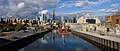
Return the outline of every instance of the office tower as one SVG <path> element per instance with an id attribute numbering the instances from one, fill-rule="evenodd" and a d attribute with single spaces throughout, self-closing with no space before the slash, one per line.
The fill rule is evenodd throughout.
<path id="1" fill-rule="evenodd" d="M 38 17 L 40 17 L 40 21 L 43 22 L 43 14 L 42 14 Z"/>
<path id="2" fill-rule="evenodd" d="M 75 16 L 73 19 L 73 23 L 76 23 L 77 21 Z"/>
<path id="3" fill-rule="evenodd" d="M 43 14 L 43 20 L 46 24 L 47 20 L 46 14 Z"/>
<path id="4" fill-rule="evenodd" d="M 50 22 L 50 17 L 48 13 L 46 18 L 48 19 L 45 21 Z"/>
<path id="5" fill-rule="evenodd" d="M 37 17 L 37 18 L 40 22 L 40 17 L 38 16 Z"/>
<path id="6" fill-rule="evenodd" d="M 0 23 L 4 22 L 3 21 L 3 18 L 0 18 Z"/>
<path id="7" fill-rule="evenodd" d="M 13 18 L 12 21 L 13 23 L 17 23 L 16 18 Z"/>
<path id="8" fill-rule="evenodd" d="M 64 20 L 64 16 L 61 16 L 61 22 L 62 24 Z"/>
<path id="9" fill-rule="evenodd" d="M 36 21 L 39 19 L 36 15 Z"/>
<path id="10" fill-rule="evenodd" d="M 10 19 L 6 18 L 5 21 L 5 23 L 10 23 Z"/>
<path id="11" fill-rule="evenodd" d="M 53 20 L 55 20 L 55 10 L 53 8 L 52 15 Z"/>
<path id="12" fill-rule="evenodd" d="M 42 14 L 39 14 L 38 16 L 38 20 L 41 21 L 42 21 Z"/>
<path id="13" fill-rule="evenodd" d="M 43 21 L 45 21 L 45 14 L 41 14 L 43 15 Z"/>

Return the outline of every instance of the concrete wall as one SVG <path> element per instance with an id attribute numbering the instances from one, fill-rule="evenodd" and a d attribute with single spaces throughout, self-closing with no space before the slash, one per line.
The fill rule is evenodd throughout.
<path id="1" fill-rule="evenodd" d="M 72 31 L 72 35 L 73 34 L 81 38 L 94 45 L 101 49 L 100 51 L 120 51 L 120 43 L 118 42 L 113 41 L 106 39 L 98 37 L 97 37 L 87 34 L 75 31 Z"/>
<path id="2" fill-rule="evenodd" d="M 43 36 L 52 30 L 51 28 L 50 30 L 46 30 L 46 31 L 36 33 L 33 35 L 20 39 L 6 44 L 0 46 L 0 51 L 2 50 L 3 51 L 16 51 L 28 45 L 39 38 L 43 37 Z"/>

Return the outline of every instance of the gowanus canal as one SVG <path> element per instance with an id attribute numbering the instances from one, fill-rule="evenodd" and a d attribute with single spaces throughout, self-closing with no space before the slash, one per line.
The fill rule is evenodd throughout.
<path id="1" fill-rule="evenodd" d="M 20 51 L 100 51 L 99 48 L 96 47 L 84 40 L 79 37 L 76 36 L 72 34 L 65 35 L 61 35 L 56 32 L 56 30 L 52 30 L 54 31 L 50 32 L 43 37 L 39 39 L 38 39 L 29 45 L 19 50 Z"/>

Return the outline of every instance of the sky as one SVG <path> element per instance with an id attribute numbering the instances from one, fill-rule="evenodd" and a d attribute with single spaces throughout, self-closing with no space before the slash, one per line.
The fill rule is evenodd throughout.
<path id="1" fill-rule="evenodd" d="M 23 16 L 32 15 L 32 13 L 37 13 L 38 11 L 38 14 L 43 13 L 52 13 L 52 10 L 55 9 L 56 13 L 56 15 L 64 15 L 68 14 L 66 15 L 73 14 L 81 14 L 85 15 L 89 14 L 91 15 L 102 16 L 115 14 L 119 14 L 120 12 L 120 0 L 0 0 L 0 17 L 10 17 Z"/>

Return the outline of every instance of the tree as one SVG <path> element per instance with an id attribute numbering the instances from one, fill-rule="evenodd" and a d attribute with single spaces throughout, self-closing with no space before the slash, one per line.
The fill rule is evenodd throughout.
<path id="1" fill-rule="evenodd" d="M 14 27 L 10 24 L 6 24 L 8 25 L 4 26 L 2 30 L 9 31 L 14 30 Z"/>
<path id="2" fill-rule="evenodd" d="M 18 31 L 24 28 L 25 26 L 21 24 L 17 24 L 16 28 L 15 26 L 15 31 Z"/>

